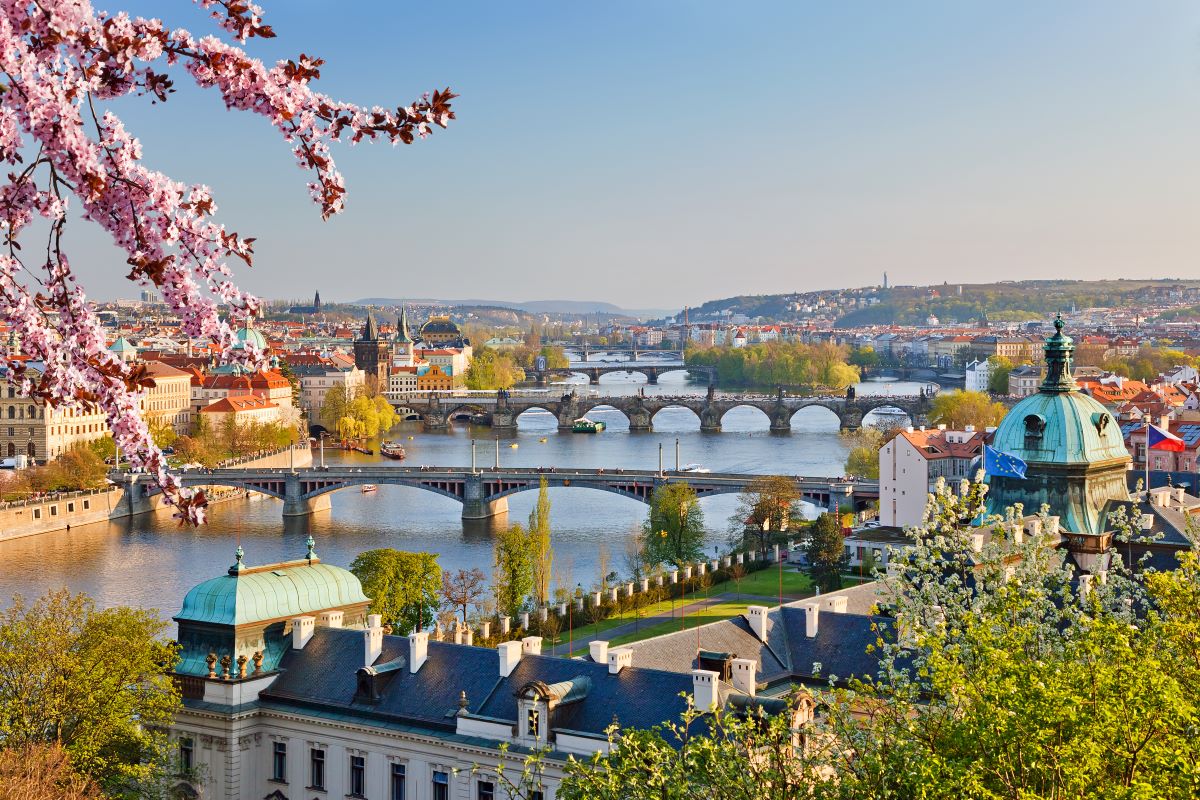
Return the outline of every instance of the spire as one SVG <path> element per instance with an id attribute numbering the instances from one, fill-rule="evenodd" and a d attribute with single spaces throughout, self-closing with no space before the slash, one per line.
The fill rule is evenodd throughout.
<path id="1" fill-rule="evenodd" d="M 228 571 L 230 575 L 238 575 L 245 567 L 243 563 L 244 551 L 240 544 L 239 544 L 235 552 L 235 564 L 230 567 Z"/>
<path id="2" fill-rule="evenodd" d="M 379 337 L 377 324 L 372 311 L 369 309 L 366 321 L 362 333 L 361 339 L 365 341 L 376 341 Z"/>
<path id="3" fill-rule="evenodd" d="M 409 328 L 407 314 L 407 306 L 402 308 L 401 316 L 398 321 L 396 342 L 404 344 L 412 343 Z"/>
<path id="4" fill-rule="evenodd" d="M 1074 391 L 1078 388 L 1072 376 L 1072 356 L 1074 349 L 1073 340 L 1062 333 L 1064 325 L 1061 315 L 1057 315 L 1054 322 L 1055 334 L 1046 340 L 1044 348 L 1047 369 L 1046 376 L 1040 388 L 1042 393 L 1058 393 Z"/>
<path id="5" fill-rule="evenodd" d="M 320 312 L 321 308 L 321 301 L 320 297 L 319 290 L 317 290 L 314 295 L 313 306 L 314 312 Z"/>

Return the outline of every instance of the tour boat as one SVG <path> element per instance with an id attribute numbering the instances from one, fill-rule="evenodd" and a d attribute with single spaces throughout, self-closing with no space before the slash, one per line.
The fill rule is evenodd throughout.
<path id="1" fill-rule="evenodd" d="M 374 484 L 364 484 L 362 487 L 362 493 L 369 493 L 377 491 L 378 486 Z"/>
<path id="2" fill-rule="evenodd" d="M 516 449 L 520 446 L 516 443 L 511 443 L 509 446 L 510 449 Z"/>
<path id="3" fill-rule="evenodd" d="M 593 421 L 585 417 L 573 421 L 572 432 L 577 433 L 598 433 L 604 431 L 607 425 L 602 421 Z"/>
<path id="4" fill-rule="evenodd" d="M 711 473 L 710 469 L 703 467 L 701 464 L 693 463 L 691 464 L 687 464 L 681 467 L 679 471 L 689 473 Z"/>
<path id="5" fill-rule="evenodd" d="M 398 442 L 386 441 L 380 445 L 380 452 L 384 457 L 396 460 L 403 460 L 406 456 L 406 451 Z"/>

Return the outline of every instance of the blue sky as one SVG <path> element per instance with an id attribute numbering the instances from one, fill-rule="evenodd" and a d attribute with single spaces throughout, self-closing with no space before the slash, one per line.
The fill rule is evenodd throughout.
<path id="1" fill-rule="evenodd" d="M 211 184 L 228 227 L 259 239 L 256 267 L 238 272 L 241 285 L 265 296 L 349 300 L 365 296 L 597 300 L 633 307 L 674 308 L 716 297 L 878 283 L 885 269 L 893 284 L 1057 277 L 1196 277 L 1200 188 L 1200 4 L 1168 1 L 1057 0 L 1053 2 L 665 2 L 331 2 L 260 0 L 279 38 L 249 48 L 267 62 L 305 52 L 326 58 L 321 90 L 363 104 L 395 105 L 447 84 L 461 95 L 453 127 L 411 147 L 367 145 L 334 150 L 349 188 L 347 213 L 322 224 L 287 146 L 262 118 L 225 111 L 216 93 L 197 90 L 179 72 L 176 93 L 163 107 L 128 98 L 114 107 L 144 144 L 147 163 L 179 179 Z M 78 224 L 71 233 L 72 253 L 95 297 L 134 296 L 122 257 Z M 212 30 L 203 13 L 184 0 L 110 0 L 110 4 L 204 33 Z"/>

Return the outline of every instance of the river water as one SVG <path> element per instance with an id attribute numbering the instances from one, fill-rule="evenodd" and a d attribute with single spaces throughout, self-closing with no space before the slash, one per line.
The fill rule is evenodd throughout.
<path id="1" fill-rule="evenodd" d="M 209 524 L 197 529 L 180 529 L 166 512 L 97 524 L 0 543 L 0 605 L 7 605 L 13 592 L 31 597 L 60 586 L 90 594 L 101 607 L 121 604 L 156 609 L 165 619 L 176 613 L 187 590 L 200 581 L 223 573 L 232 562 L 239 540 L 251 565 L 303 557 L 306 537 L 313 535 L 318 555 L 327 562 L 346 567 L 360 551 L 382 547 L 437 553 L 443 569 L 478 567 L 490 573 L 493 533 L 486 524 L 463 529 L 458 502 L 420 489 L 381 485 L 374 494 L 348 489 L 332 494 L 332 509 L 304 518 L 283 519 L 280 502 L 269 498 L 238 500 L 212 507 Z M 674 467 L 677 438 L 681 464 L 697 463 L 715 471 L 773 474 L 841 475 L 847 450 L 832 412 L 815 407 L 796 413 L 791 434 L 771 435 L 766 414 L 744 406 L 725 415 L 722 433 L 700 433 L 698 417 L 684 408 L 665 409 L 653 418 L 654 432 L 631 432 L 622 413 L 600 409 L 588 414 L 609 426 L 601 435 L 557 434 L 554 416 L 535 410 L 521 416 L 517 435 L 499 441 L 501 465 L 524 466 L 656 468 L 662 444 L 665 467 Z M 593 584 L 605 550 L 610 568 L 624 573 L 622 556 L 629 538 L 645 517 L 646 505 L 610 493 L 560 488 L 550 490 L 556 575 L 562 585 Z M 469 466 L 472 437 L 477 438 L 477 460 L 482 467 L 492 465 L 497 450 L 491 430 L 458 424 L 443 432 L 425 432 L 419 422 L 405 422 L 387 436 L 402 441 L 409 454 L 405 465 Z M 641 376 L 607 375 L 600 386 L 576 386 L 577 391 L 604 394 L 702 394 L 705 388 L 687 383 L 683 372 L 663 375 L 658 386 L 646 386 Z M 702 499 L 710 549 L 722 544 L 738 500 L 733 494 Z M 536 500 L 536 491 L 510 496 L 508 522 L 525 522 Z M 920 384 L 860 384 L 859 394 L 915 394 Z M 326 451 L 326 462 L 378 462 L 381 457 Z"/>

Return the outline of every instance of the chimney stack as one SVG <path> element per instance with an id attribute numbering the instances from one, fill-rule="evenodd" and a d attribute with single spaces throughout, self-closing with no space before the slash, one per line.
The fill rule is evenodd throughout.
<path id="1" fill-rule="evenodd" d="M 767 637 L 767 631 L 768 609 L 764 606 L 749 606 L 747 609 L 747 615 L 750 626 L 755 635 L 762 641 L 765 642 Z"/>
<path id="2" fill-rule="evenodd" d="M 694 705 L 697 710 L 704 712 L 711 710 L 718 703 L 718 673 L 713 670 L 692 670 Z"/>
<path id="3" fill-rule="evenodd" d="M 821 598 L 820 602 L 820 608 L 834 613 L 846 613 L 848 606 L 848 598 L 844 595 L 832 595 Z"/>
<path id="4" fill-rule="evenodd" d="M 499 659 L 499 671 L 500 677 L 508 677 L 521 659 L 522 653 L 522 642 L 518 641 L 509 641 L 501 643 L 498 647 Z"/>
<path id="5" fill-rule="evenodd" d="M 809 638 L 815 638 L 818 633 L 818 628 L 820 604 L 817 602 L 806 603 L 801 606 L 805 613 L 806 635 Z"/>
<path id="6" fill-rule="evenodd" d="M 589 643 L 589 654 L 593 662 L 598 663 L 607 663 L 608 645 L 608 641 L 593 641 Z"/>
<path id="7" fill-rule="evenodd" d="M 731 661 L 731 683 L 736 689 L 749 696 L 754 696 L 756 692 L 756 663 L 753 659 L 741 658 L 736 658 Z"/>
<path id="8" fill-rule="evenodd" d="M 425 631 L 419 631 L 408 636 L 409 644 L 409 665 L 410 673 L 416 674 L 427 660 L 428 652 L 429 633 Z"/>
<path id="9" fill-rule="evenodd" d="M 315 617 L 311 616 L 303 616 L 292 619 L 292 649 L 301 650 L 313 636 L 315 625 Z"/>
<path id="10" fill-rule="evenodd" d="M 363 631 L 364 637 L 364 666 L 371 666 L 380 657 L 382 650 L 383 630 L 380 615 L 369 615 L 367 628 Z"/>
<path id="11" fill-rule="evenodd" d="M 318 619 L 319 623 L 322 627 L 337 628 L 342 628 L 344 615 L 342 611 L 333 610 L 335 611 L 325 611 L 320 614 Z"/>
<path id="12" fill-rule="evenodd" d="M 609 675 L 619 674 L 624 667 L 632 666 L 632 660 L 633 652 L 631 648 L 621 648 L 608 651 L 608 659 Z"/>
<path id="13" fill-rule="evenodd" d="M 542 637 L 534 636 L 526 636 L 521 641 L 522 654 L 535 655 L 540 655 L 542 647 Z"/>

